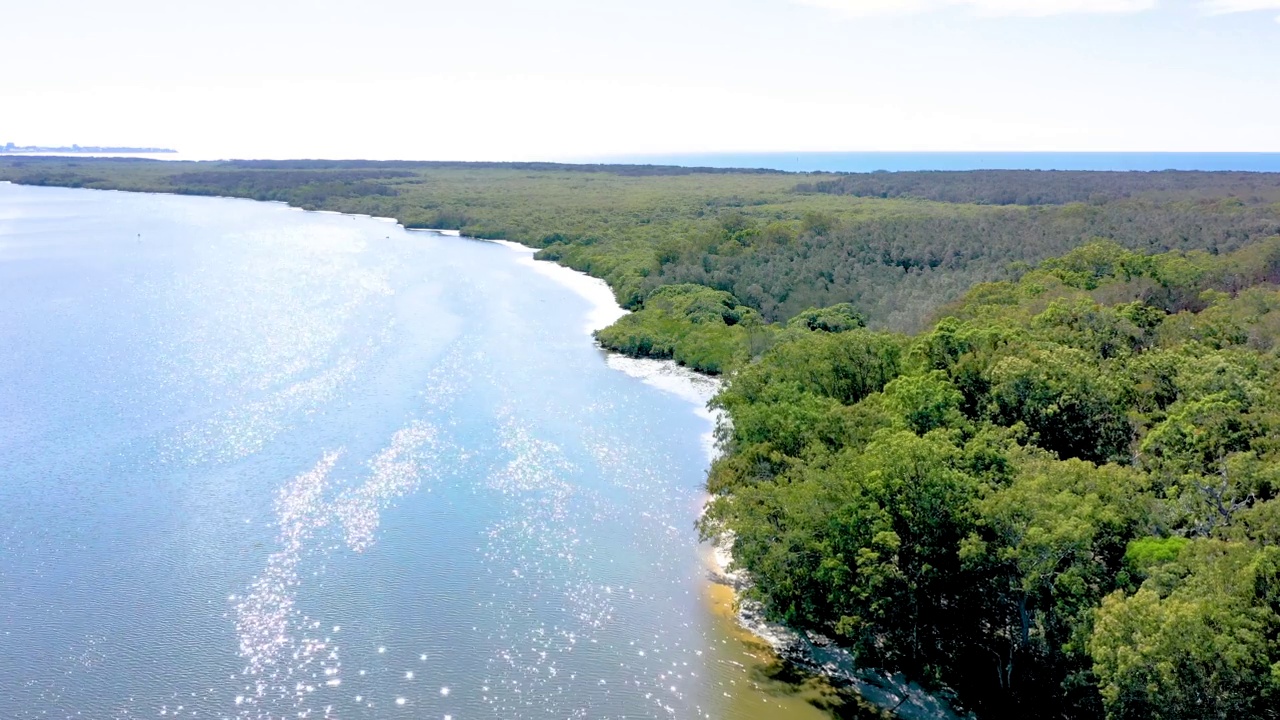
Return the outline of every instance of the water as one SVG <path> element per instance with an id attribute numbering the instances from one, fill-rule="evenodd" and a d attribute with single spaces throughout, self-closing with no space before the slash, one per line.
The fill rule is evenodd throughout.
<path id="1" fill-rule="evenodd" d="M 1069 152 L 773 152 L 769 153 L 717 153 L 628 156 L 602 159 L 596 161 L 727 168 L 763 168 L 797 172 L 848 172 L 1009 169 L 1044 170 L 1141 171 L 1182 170 L 1280 172 L 1280 153 Z"/>
<path id="2" fill-rule="evenodd" d="M 750 676 L 751 654 L 710 593 L 693 523 L 701 505 L 709 423 L 696 409 L 706 392 L 650 365 L 606 360 L 585 331 L 603 310 L 547 270 L 533 273 L 528 255 L 500 245 L 403 229 L 392 223 L 239 200 L 0 186 L 0 684 L 1 718 L 659 718 L 815 717 L 804 702 L 760 692 Z"/>

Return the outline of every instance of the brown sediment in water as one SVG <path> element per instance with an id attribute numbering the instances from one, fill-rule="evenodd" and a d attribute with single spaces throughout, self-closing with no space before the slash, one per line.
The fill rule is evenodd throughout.
<path id="1" fill-rule="evenodd" d="M 710 612 L 716 637 L 715 657 L 725 668 L 721 676 L 727 707 L 724 720 L 802 720 L 863 719 L 887 717 L 849 693 L 835 687 L 824 677 L 804 671 L 781 659 L 767 642 L 742 626 L 738 618 L 738 596 L 733 586 L 709 578 L 705 591 L 705 599 Z M 714 557 L 708 552 L 708 566 L 715 574 L 718 570 Z"/>

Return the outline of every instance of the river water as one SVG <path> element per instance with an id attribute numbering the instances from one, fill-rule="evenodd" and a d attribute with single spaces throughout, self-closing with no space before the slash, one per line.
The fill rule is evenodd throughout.
<path id="1" fill-rule="evenodd" d="M 575 284 L 504 245 L 406 230 L 390 222 L 234 200 L 0 185 L 0 718 L 662 718 L 818 717 L 803 701 L 762 692 L 752 678 L 751 655 L 707 580 L 706 555 L 694 532 L 708 458 L 705 389 L 671 376 L 661 365 L 607 360 L 587 333 L 614 312 L 590 282 Z"/>

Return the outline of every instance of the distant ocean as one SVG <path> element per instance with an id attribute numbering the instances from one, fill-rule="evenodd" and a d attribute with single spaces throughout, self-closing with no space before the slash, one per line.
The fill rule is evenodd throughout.
<path id="1" fill-rule="evenodd" d="M 597 162 L 610 162 L 726 168 L 762 168 L 798 172 L 849 172 L 1004 169 L 1049 170 L 1137 171 L 1182 170 L 1280 172 L 1280 153 L 1189 153 L 1167 152 L 810 152 L 776 153 L 722 153 L 618 156 L 598 159 Z"/>

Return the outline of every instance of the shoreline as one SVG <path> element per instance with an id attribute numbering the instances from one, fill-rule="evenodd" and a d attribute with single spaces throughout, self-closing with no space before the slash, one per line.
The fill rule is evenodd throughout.
<path id="1" fill-rule="evenodd" d="M 721 411 L 709 409 L 707 405 L 722 387 L 722 380 L 718 377 L 705 374 L 681 365 L 672 359 L 636 358 L 605 349 L 592 341 L 604 353 L 605 365 L 693 405 L 693 413 L 709 423 L 709 430 L 701 436 L 709 464 L 716 458 L 715 429 L 724 416 Z M 578 294 L 591 304 L 584 328 L 588 336 L 612 324 L 630 312 L 618 304 L 612 290 L 604 280 L 551 261 L 533 259 L 538 249 L 512 241 L 468 238 L 500 245 L 522 255 L 521 263 Z M 464 237 L 457 231 L 430 231 L 455 237 Z"/>
<path id="2" fill-rule="evenodd" d="M 767 621 L 760 603 L 743 599 L 741 591 L 750 586 L 750 577 L 742 570 L 730 572 L 732 540 L 722 536 L 707 543 L 711 559 L 705 590 L 709 595 L 716 586 L 727 586 L 732 593 L 735 622 L 740 629 L 769 648 L 778 662 L 787 664 L 824 681 L 836 690 L 852 690 L 852 694 L 883 710 L 893 710 L 897 717 L 925 720 L 957 718 L 944 703 L 907 681 L 878 672 L 853 670 L 852 656 L 821 637 Z M 583 332 L 590 335 L 631 312 L 619 306 L 606 281 L 551 261 L 534 260 L 537 249 L 511 241 L 463 236 L 460 231 L 405 227 L 398 219 L 328 210 L 310 210 L 282 201 L 266 201 L 234 196 L 203 195 L 198 197 L 281 204 L 293 210 L 368 219 L 395 224 L 407 232 L 422 232 L 501 245 L 521 255 L 520 263 L 573 291 L 590 304 Z M 707 407 L 707 402 L 719 391 L 723 379 L 697 372 L 670 359 L 634 358 L 602 348 L 592 341 L 603 354 L 606 365 L 691 404 L 695 414 L 707 421 L 709 428 L 702 438 L 709 464 L 719 455 L 713 435 L 725 414 Z M 117 189 L 63 188 L 104 192 L 123 192 L 194 197 L 186 194 Z M 703 511 L 710 497 L 704 495 Z"/>
<path id="3" fill-rule="evenodd" d="M 899 703 L 899 696 L 888 696 L 878 701 L 863 695 L 859 683 L 845 682 L 846 676 L 830 658 L 825 660 L 815 653 L 816 647 L 807 635 L 767 620 L 761 603 L 743 598 L 743 592 L 752 582 L 744 570 L 728 570 L 732 562 L 732 538 L 723 535 L 697 546 L 707 571 L 703 593 L 714 608 L 721 587 L 728 592 L 728 598 L 719 601 L 737 629 L 744 635 L 738 638 L 762 666 L 789 666 L 810 677 L 798 679 L 793 690 L 797 694 L 807 693 L 814 697 L 826 696 L 827 709 L 812 705 L 815 710 L 830 712 L 830 700 L 850 688 L 854 690 L 854 703 L 865 697 L 867 702 L 890 709 Z M 604 355 L 606 365 L 691 404 L 695 414 L 707 421 L 709 428 L 702 438 L 708 465 L 721 454 L 715 442 L 715 429 L 725 418 L 724 412 L 706 407 L 724 382 L 720 377 L 703 374 L 668 359 L 636 358 L 607 350 L 595 343 Z M 605 281 L 551 261 L 534 260 L 537 249 L 511 241 L 474 239 L 497 244 L 522 255 L 521 263 L 580 295 L 590 303 L 585 330 L 590 335 L 630 312 L 619 305 Z M 704 512 L 711 497 L 704 493 L 699 515 Z M 946 714 L 917 717 L 923 718 L 947 718 Z M 839 658 L 852 662 L 847 652 Z M 454 230 L 451 236 L 464 237 Z"/>
<path id="4" fill-rule="evenodd" d="M 960 720 L 947 698 L 930 693 L 900 675 L 891 675 L 880 670 L 857 668 L 854 655 L 820 634 L 794 629 L 767 619 L 762 603 L 742 597 L 752 580 L 744 570 L 728 570 L 733 561 L 731 535 L 722 535 L 706 543 L 708 568 L 706 594 L 713 597 L 716 585 L 728 588 L 732 598 L 731 610 L 737 626 L 751 638 L 763 644 L 773 656 L 764 662 L 777 661 L 813 677 L 802 685 L 818 685 L 818 692 L 842 696 L 868 713 L 884 714 L 907 720 Z M 710 423 L 710 430 L 702 437 L 709 464 L 720 454 L 714 439 L 714 430 L 725 417 L 722 411 L 709 409 L 707 404 L 720 388 L 724 380 L 684 367 L 672 359 L 633 358 L 595 345 L 605 354 L 606 365 L 692 404 L 695 413 Z M 474 239 L 503 246 L 524 256 L 521 263 L 579 294 L 591 304 L 584 330 L 590 335 L 630 312 L 618 305 L 606 281 L 551 261 L 534 260 L 537 249 L 511 241 Z M 459 231 L 431 231 L 461 238 Z M 711 497 L 704 495 L 702 511 Z"/>
<path id="5" fill-rule="evenodd" d="M 755 657 L 761 668 L 770 666 L 793 667 L 810 676 L 795 683 L 793 694 L 838 695 L 842 686 L 834 681 L 840 676 L 801 650 L 801 636 L 788 628 L 767 621 L 760 603 L 743 599 L 742 591 L 750 585 L 750 577 L 742 570 L 728 571 L 732 560 L 732 539 L 722 536 L 695 546 L 706 569 L 703 593 L 711 606 L 722 605 L 724 615 L 730 617 L 747 652 Z M 593 342 L 603 354 L 607 366 L 691 404 L 694 414 L 704 419 L 709 426 L 702 439 L 708 465 L 721 454 L 715 442 L 715 429 L 726 418 L 724 412 L 706 407 L 724 383 L 722 378 L 701 373 L 679 364 L 673 359 L 636 358 L 602 348 L 593 338 Z M 534 260 L 537 249 L 510 240 L 473 239 L 497 244 L 522 255 L 520 262 L 578 294 L 591 304 L 584 330 L 589 336 L 631 312 L 619 305 L 605 281 L 551 261 Z M 711 497 L 704 492 L 698 517 L 704 512 Z M 716 599 L 722 589 L 728 591 L 728 598 Z M 816 705 L 810 705 L 816 711 L 829 712 Z M 758 691 L 767 695 L 768 691 L 757 684 Z M 466 237 L 453 230 L 454 237 Z"/>

